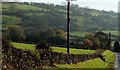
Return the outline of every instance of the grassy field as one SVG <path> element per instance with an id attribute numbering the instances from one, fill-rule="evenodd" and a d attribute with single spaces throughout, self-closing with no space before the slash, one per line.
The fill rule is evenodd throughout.
<path id="1" fill-rule="evenodd" d="M 3 11 L 7 9 L 8 8 L 9 10 L 12 6 L 13 8 L 11 9 L 16 9 L 17 8 L 19 10 L 30 10 L 34 11 L 39 10 L 49 11 L 49 10 L 37 7 L 28 5 L 21 4 L 23 5 L 19 4 L 3 4 L 2 7 L 6 9 L 1 10 Z"/>
<path id="2" fill-rule="evenodd" d="M 70 32 L 70 35 L 74 36 L 78 36 L 85 37 L 83 36 L 89 32 L 81 31 L 73 31 L 75 32 Z"/>
<path id="3" fill-rule="evenodd" d="M 103 30 L 105 31 L 101 31 L 108 34 L 109 32 L 113 35 L 117 35 L 118 37 L 118 31 L 107 30 Z"/>
<path id="4" fill-rule="evenodd" d="M 3 28 L 3 30 L 8 28 L 9 25 L 13 25 L 20 24 L 22 23 L 21 18 L 13 16 L 2 15 L 2 19 L 3 17 L 2 21 L 4 22 L 2 26 Z"/>
<path id="5" fill-rule="evenodd" d="M 74 31 L 69 33 L 74 36 L 79 36 L 83 37 L 83 36 L 88 33 L 90 32 L 82 31 Z M 112 35 L 118 35 L 118 33 L 120 32 L 116 31 L 104 30 L 106 31 L 101 31 L 107 34 L 108 34 L 110 31 Z M 98 32 L 97 30 L 96 32 Z"/>
<path id="6" fill-rule="evenodd" d="M 30 44 L 18 43 L 12 42 L 12 45 L 17 48 L 21 49 L 25 49 L 34 50 L 36 45 Z M 75 54 L 90 54 L 95 52 L 95 50 L 88 50 L 80 49 L 76 49 L 70 48 L 70 53 Z M 58 52 L 67 53 L 67 48 L 64 48 L 51 46 L 51 49 L 52 47 L 53 51 Z"/>
<path id="7" fill-rule="evenodd" d="M 12 42 L 11 44 L 15 47 L 21 49 L 25 49 L 34 50 L 36 45 L 30 44 L 18 43 Z"/>
<path id="8" fill-rule="evenodd" d="M 80 49 L 76 49 L 70 48 L 70 53 L 75 54 L 90 54 L 95 52 L 95 50 L 90 50 Z M 67 53 L 67 48 L 56 47 L 52 47 L 53 51 L 65 53 Z"/>
<path id="9" fill-rule="evenodd" d="M 44 15 L 48 15 L 45 13 L 25 13 L 26 16 L 30 16 L 35 15 L 39 16 Z"/>
<path id="10" fill-rule="evenodd" d="M 86 20 L 82 17 L 78 16 L 76 16 L 71 17 L 75 19 L 79 22 L 75 23 L 79 26 L 82 26 L 84 24 L 84 20 Z"/>

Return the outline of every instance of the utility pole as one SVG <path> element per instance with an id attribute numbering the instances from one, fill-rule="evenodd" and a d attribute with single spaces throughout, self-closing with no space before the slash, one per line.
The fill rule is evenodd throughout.
<path id="1" fill-rule="evenodd" d="M 70 27 L 70 23 L 69 25 L 70 21 L 69 14 L 70 5 L 70 1 L 68 1 L 67 12 L 67 53 L 69 53 L 69 37 Z"/>
<path id="2" fill-rule="evenodd" d="M 69 47 L 70 49 L 69 45 L 70 47 L 69 41 L 70 43 L 69 38 L 70 26 L 70 20 L 69 15 L 70 5 L 70 1 L 78 1 L 76 0 L 67 0 L 68 3 L 67 8 L 67 53 L 69 53 Z"/>

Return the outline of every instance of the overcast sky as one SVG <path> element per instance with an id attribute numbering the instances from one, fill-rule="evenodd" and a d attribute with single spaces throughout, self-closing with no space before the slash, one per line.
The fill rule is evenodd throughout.
<path id="1" fill-rule="evenodd" d="M 118 3 L 120 0 L 76 0 L 78 1 L 73 1 L 70 3 L 77 4 L 81 7 L 84 7 L 89 6 L 89 8 L 92 8 L 100 10 L 106 10 L 107 11 L 112 10 L 116 12 L 118 11 Z M 17 2 L 39 2 L 50 3 L 61 4 L 61 2 L 66 2 L 66 0 L 0 0 L 1 1 L 7 1 L 11 2 L 9 1 L 14 2 L 12 1 Z"/>

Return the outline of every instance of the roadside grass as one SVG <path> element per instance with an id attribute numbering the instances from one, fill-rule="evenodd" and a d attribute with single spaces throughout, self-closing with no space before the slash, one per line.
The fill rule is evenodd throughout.
<path id="1" fill-rule="evenodd" d="M 105 66 L 105 63 L 99 58 L 95 59 L 94 60 L 92 59 L 84 62 L 80 62 L 77 64 L 69 64 L 71 65 L 67 64 L 59 65 L 56 64 L 56 66 L 59 68 L 105 68 L 104 64 Z"/>
<path id="2" fill-rule="evenodd" d="M 84 62 L 80 62 L 77 64 L 69 64 L 71 65 L 65 64 L 54 64 L 58 67 L 57 68 L 114 68 L 114 65 L 115 57 L 114 53 L 108 50 L 103 53 L 101 54 L 104 56 L 105 62 L 103 61 L 99 58 L 89 60 Z M 108 69 L 104 69 L 106 70 Z"/>
<path id="3" fill-rule="evenodd" d="M 105 62 L 105 64 L 106 62 L 105 67 L 110 68 L 114 68 L 115 55 L 114 53 L 108 50 L 103 53 L 101 54 L 104 56 Z"/>

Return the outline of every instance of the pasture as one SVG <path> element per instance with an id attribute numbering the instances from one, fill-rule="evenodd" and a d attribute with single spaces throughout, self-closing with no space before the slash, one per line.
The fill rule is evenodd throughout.
<path id="1" fill-rule="evenodd" d="M 12 42 L 11 44 L 15 47 L 21 49 L 25 49 L 34 50 L 36 45 L 30 44 L 18 43 Z M 70 48 L 70 53 L 75 54 L 90 54 L 95 52 L 95 50 L 90 50 L 80 49 L 76 49 Z M 54 52 L 56 52 L 67 53 L 67 48 L 58 47 L 52 46 L 50 46 Z"/>

